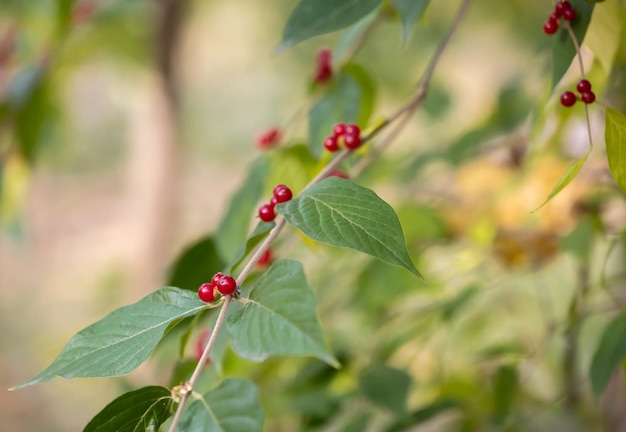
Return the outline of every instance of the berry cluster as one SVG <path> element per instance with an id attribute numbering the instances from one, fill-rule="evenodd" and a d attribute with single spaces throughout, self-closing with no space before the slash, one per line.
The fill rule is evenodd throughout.
<path id="1" fill-rule="evenodd" d="M 591 83 L 587 79 L 583 79 L 578 82 L 577 86 L 577 90 L 580 94 L 580 98 L 584 104 L 590 104 L 594 102 L 596 98 L 596 96 L 592 89 Z M 573 106 L 576 102 L 578 98 L 573 92 L 569 91 L 565 91 L 561 96 L 560 100 L 562 105 L 565 107 L 569 107 Z"/>
<path id="2" fill-rule="evenodd" d="M 569 1 L 565 0 L 556 3 L 555 8 L 553 13 L 551 13 L 548 19 L 543 25 L 543 29 L 546 34 L 551 35 L 557 32 L 559 27 L 559 19 L 563 18 L 564 20 L 572 22 L 576 17 L 576 12 L 572 7 Z"/>
<path id="3" fill-rule="evenodd" d="M 276 216 L 275 209 L 275 205 L 286 202 L 292 199 L 293 194 L 290 188 L 283 184 L 279 184 L 273 188 L 273 195 L 269 204 L 264 204 L 259 208 L 258 213 L 260 219 L 265 222 L 270 222 L 274 220 Z"/>
<path id="4" fill-rule="evenodd" d="M 320 84 L 324 83 L 332 78 L 332 54 L 331 50 L 327 49 L 323 49 L 318 52 L 316 60 L 316 67 L 314 77 L 314 82 Z"/>
<path id="5" fill-rule="evenodd" d="M 280 140 L 282 136 L 281 130 L 276 127 L 270 129 L 262 134 L 257 138 L 257 147 L 262 150 L 265 150 L 270 148 L 277 144 Z"/>
<path id="6" fill-rule="evenodd" d="M 335 152 L 339 150 L 342 143 L 348 149 L 352 150 L 358 148 L 361 144 L 361 132 L 358 125 L 354 124 L 337 123 L 333 129 L 333 135 L 326 137 L 324 141 L 324 147 L 331 152 Z"/>
<path id="7" fill-rule="evenodd" d="M 212 277 L 211 282 L 202 284 L 198 290 L 198 295 L 201 300 L 208 303 L 215 301 L 218 295 L 230 295 L 236 292 L 237 288 L 237 284 L 235 279 L 222 273 L 218 272 Z"/>

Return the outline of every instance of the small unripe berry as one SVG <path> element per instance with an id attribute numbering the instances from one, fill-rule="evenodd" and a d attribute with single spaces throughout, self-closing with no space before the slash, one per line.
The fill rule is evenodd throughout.
<path id="1" fill-rule="evenodd" d="M 575 19 L 576 17 L 576 13 L 574 9 L 565 9 L 562 15 L 565 20 L 570 21 L 576 20 Z"/>
<path id="2" fill-rule="evenodd" d="M 276 203 L 283 203 L 288 201 L 292 199 L 293 195 L 293 194 L 290 188 L 283 184 L 278 184 L 273 190 L 273 196 L 276 200 Z"/>
<path id="3" fill-rule="evenodd" d="M 346 147 L 347 148 L 352 150 L 357 148 L 361 145 L 361 140 L 359 135 L 350 135 L 346 134 L 344 137 L 344 143 Z"/>
<path id="4" fill-rule="evenodd" d="M 223 295 L 229 295 L 235 292 L 237 288 L 236 282 L 234 278 L 230 276 L 223 276 L 220 280 L 217 288 L 219 292 Z"/>
<path id="5" fill-rule="evenodd" d="M 335 152 L 339 150 L 339 148 L 338 141 L 336 136 L 330 136 L 324 139 L 324 146 L 327 150 L 331 152 Z"/>
<path id="6" fill-rule="evenodd" d="M 209 303 L 214 301 L 215 300 L 214 289 L 215 288 L 213 284 L 209 283 L 204 283 L 199 287 L 198 292 L 198 297 L 203 301 Z"/>
<path id="7" fill-rule="evenodd" d="M 577 83 L 577 90 L 579 93 L 588 92 L 590 91 L 592 87 L 590 82 L 584 78 Z"/>
<path id="8" fill-rule="evenodd" d="M 544 32 L 549 35 L 556 33 L 558 30 L 558 22 L 555 20 L 549 19 L 544 23 L 543 28 Z"/>
<path id="9" fill-rule="evenodd" d="M 581 93 L 581 100 L 586 104 L 590 104 L 594 102 L 596 98 L 596 96 L 594 92 L 590 91 L 586 91 Z"/>
<path id="10" fill-rule="evenodd" d="M 275 207 L 271 204 L 263 204 L 259 209 L 258 214 L 260 219 L 265 222 L 270 222 L 274 220 L 276 216 L 274 208 Z"/>
<path id="11" fill-rule="evenodd" d="M 570 107 L 574 105 L 577 99 L 575 94 L 571 91 L 567 91 L 562 94 L 560 99 L 561 103 L 564 107 Z"/>

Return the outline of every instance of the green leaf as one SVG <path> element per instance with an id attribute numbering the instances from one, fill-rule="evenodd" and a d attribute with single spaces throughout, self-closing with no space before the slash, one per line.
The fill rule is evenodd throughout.
<path id="1" fill-rule="evenodd" d="M 230 266 L 228 273 L 233 273 L 233 269 L 237 268 L 243 261 L 246 256 L 256 248 L 275 226 L 275 222 L 266 222 L 260 221 L 255 229 L 251 234 L 246 243 L 240 250 L 237 255 L 235 262 Z"/>
<path id="2" fill-rule="evenodd" d="M 626 312 L 619 315 L 608 324 L 603 334 L 593 357 L 589 373 L 593 391 L 596 396 L 600 396 L 609 381 L 612 374 L 626 356 Z"/>
<path id="3" fill-rule="evenodd" d="M 361 110 L 361 89 L 357 80 L 351 75 L 340 72 L 325 96 L 318 101 L 309 112 L 309 127 L 308 136 L 310 153 L 319 159 L 323 152 L 323 139 L 330 134 L 334 125 L 339 122 L 356 122 L 359 118 Z"/>
<path id="4" fill-rule="evenodd" d="M 544 202 L 538 207 L 532 212 L 534 212 L 538 210 L 544 206 L 571 182 L 578 174 L 584 165 L 590 153 L 590 150 L 585 156 L 571 165 L 565 172 L 554 187 Z"/>
<path id="5" fill-rule="evenodd" d="M 610 108 L 606 108 L 606 122 L 605 133 L 606 149 L 609 166 L 612 175 L 622 192 L 626 193 L 626 116 L 620 112 Z"/>
<path id="6" fill-rule="evenodd" d="M 369 254 L 385 262 L 403 267 L 421 278 L 408 253 L 401 225 L 392 207 L 370 190 L 346 180 L 334 177 L 326 179 L 302 192 L 297 198 L 276 207 L 277 212 L 284 216 L 290 224 L 296 227 L 313 240 L 334 246 L 350 248 Z"/>
<path id="7" fill-rule="evenodd" d="M 518 375 L 517 368 L 513 365 L 501 365 L 498 369 L 493 379 L 494 390 L 493 393 L 493 404 L 494 420 L 496 424 L 501 425 L 505 422 L 514 404 L 514 400 L 518 389 Z"/>
<path id="8" fill-rule="evenodd" d="M 461 400 L 452 398 L 443 398 L 434 401 L 432 403 L 422 407 L 412 413 L 409 417 L 401 418 L 399 420 L 386 430 L 386 432 L 397 432 L 406 431 L 409 427 L 421 424 L 449 410 L 463 407 Z"/>
<path id="9" fill-rule="evenodd" d="M 415 21 L 423 15 L 431 0 L 392 0 L 393 5 L 401 17 L 403 28 L 403 33 L 404 41 L 408 39 Z"/>
<path id="10" fill-rule="evenodd" d="M 232 378 L 227 378 L 217 387 L 204 394 L 201 399 L 194 402 L 184 413 L 177 430 L 181 432 L 254 432 L 263 430 L 264 414 L 259 398 L 258 391 L 254 384 L 248 381 Z"/>
<path id="11" fill-rule="evenodd" d="M 400 415 L 405 414 L 408 394 L 411 383 L 411 377 L 404 371 L 384 366 L 380 366 L 366 372 L 361 376 L 359 385 L 362 392 L 368 400 L 375 404 L 386 408 Z"/>
<path id="12" fill-rule="evenodd" d="M 316 302 L 312 290 L 309 286 L 301 264 L 291 260 L 278 260 L 257 280 L 243 308 L 230 316 L 227 322 L 233 350 L 243 358 L 258 362 L 274 355 L 310 355 L 318 358 L 333 366 L 338 366 L 338 363 L 324 342 L 323 334 L 316 315 Z"/>
<path id="13" fill-rule="evenodd" d="M 272 152 L 271 159 L 271 170 L 267 178 L 266 183 L 269 187 L 265 189 L 266 196 L 271 196 L 272 190 L 274 186 L 281 183 L 289 185 L 292 191 L 296 194 L 305 187 L 313 176 L 317 173 L 318 165 L 317 159 L 313 157 L 311 153 L 305 144 L 297 144 L 291 146 L 278 149 Z"/>
<path id="14" fill-rule="evenodd" d="M 298 43 L 316 36 L 344 28 L 358 21 L 377 8 L 383 0 L 300 0 L 292 12 L 283 31 L 282 40 L 276 51 L 282 51 Z"/>
<path id="15" fill-rule="evenodd" d="M 616 55 L 623 40 L 622 36 L 626 19 L 624 12 L 624 8 L 619 0 L 609 0 L 595 10 L 585 39 L 585 44 L 589 47 L 596 57 L 607 75 L 611 73 Z"/>
<path id="16" fill-rule="evenodd" d="M 103 377 L 120 376 L 130 373 L 148 358 L 170 325 L 186 317 L 191 317 L 207 306 L 198 299 L 196 293 L 173 287 L 163 287 L 131 305 L 119 308 L 101 320 L 87 327 L 72 337 L 51 365 L 31 380 L 14 387 L 15 389 L 47 381 L 57 376 L 66 378 L 83 377 Z"/>
<path id="17" fill-rule="evenodd" d="M 374 106 L 376 94 L 376 88 L 373 80 L 369 73 L 361 66 L 355 63 L 348 63 L 342 70 L 343 73 L 353 78 L 358 84 L 360 93 L 359 98 L 359 109 L 357 123 L 365 127 L 369 122 Z"/>
<path id="18" fill-rule="evenodd" d="M 110 403 L 91 420 L 84 428 L 82 432 L 129 432 L 150 431 L 157 432 L 159 428 L 172 414 L 171 410 L 173 401 L 169 389 L 158 386 L 149 386 L 123 394 Z"/>
<path id="19" fill-rule="evenodd" d="M 264 190 L 265 181 L 268 174 L 270 165 L 267 157 L 261 157 L 254 162 L 249 171 L 246 179 L 242 185 L 232 197 L 227 211 L 224 215 L 216 231 L 215 238 L 215 243 L 218 251 L 221 257 L 224 262 L 233 262 L 235 259 L 240 247 L 246 240 L 251 218 L 258 202 L 261 198 Z"/>
<path id="20" fill-rule="evenodd" d="M 573 42 L 568 31 L 562 27 L 557 34 L 553 36 L 553 89 L 558 83 L 569 68 L 577 53 Z M 576 19 L 570 23 L 579 45 L 582 45 L 583 40 L 587 31 L 591 18 L 594 7 L 594 4 L 589 4 L 584 0 L 570 0 L 571 5 L 576 12 Z"/>
<path id="21" fill-rule="evenodd" d="M 213 237 L 208 236 L 199 240 L 187 248 L 180 254 L 171 271 L 171 275 L 167 285 L 174 286 L 188 290 L 196 291 L 199 285 L 205 282 L 211 278 L 213 274 L 223 269 L 224 266 L 218 255 Z"/>
<path id="22" fill-rule="evenodd" d="M 350 53 L 357 42 L 363 35 L 377 16 L 376 11 L 368 15 L 355 24 L 346 29 L 335 45 L 333 56 L 333 68 L 336 69 L 342 64 L 346 62 Z"/>

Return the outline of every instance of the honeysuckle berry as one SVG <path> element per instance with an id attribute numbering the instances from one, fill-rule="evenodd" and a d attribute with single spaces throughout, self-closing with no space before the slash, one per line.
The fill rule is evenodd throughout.
<path id="1" fill-rule="evenodd" d="M 328 177 L 337 177 L 345 179 L 347 179 L 349 178 L 347 174 L 339 170 L 332 170 L 328 175 Z"/>
<path id="2" fill-rule="evenodd" d="M 217 285 L 222 277 L 224 276 L 224 274 L 220 272 L 217 272 L 212 278 L 211 282 L 214 286 L 218 286 Z"/>
<path id="3" fill-rule="evenodd" d="M 555 12 L 560 16 L 562 16 L 566 9 L 567 10 L 572 10 L 571 2 L 567 1 L 560 1 L 555 4 Z"/>
<path id="4" fill-rule="evenodd" d="M 585 79 L 581 79 L 577 84 L 577 90 L 579 93 L 588 92 L 590 91 L 592 87 L 590 82 L 589 81 Z"/>
<path id="5" fill-rule="evenodd" d="M 203 330 L 199 336 L 196 342 L 195 349 L 195 356 L 196 362 L 200 360 L 203 354 L 207 344 L 210 337 L 211 332 L 208 330 Z M 209 357 L 204 365 L 207 365 L 211 363 L 211 358 Z"/>
<path id="6" fill-rule="evenodd" d="M 215 287 L 212 283 L 204 283 L 199 287 L 198 292 L 198 297 L 203 301 L 209 303 L 214 301 L 215 299 L 215 295 L 214 291 Z"/>
<path id="7" fill-rule="evenodd" d="M 271 264 L 273 260 L 272 251 L 269 247 L 261 256 L 257 262 L 257 265 L 261 267 L 267 266 Z"/>
<path id="8" fill-rule="evenodd" d="M 561 104 L 565 107 L 570 107 L 574 105 L 577 99 L 575 94 L 573 92 L 569 91 L 565 91 L 561 96 L 560 100 Z"/>
<path id="9" fill-rule="evenodd" d="M 581 93 L 581 100 L 586 104 L 590 104 L 594 102 L 596 98 L 596 96 L 594 92 L 590 91 L 586 91 Z"/>
<path id="10" fill-rule="evenodd" d="M 273 197 L 276 201 L 276 203 L 283 203 L 288 201 L 292 199 L 293 194 L 290 188 L 283 184 L 278 184 L 273 190 Z"/>
<path id="11" fill-rule="evenodd" d="M 337 138 L 344 135 L 346 132 L 346 124 L 344 123 L 337 123 L 333 128 L 333 136 Z"/>
<path id="12" fill-rule="evenodd" d="M 265 150 L 270 148 L 276 145 L 280 140 L 282 133 L 280 129 L 276 127 L 274 127 L 261 134 L 257 139 L 257 147 L 260 149 Z"/>
<path id="13" fill-rule="evenodd" d="M 274 211 L 274 206 L 271 204 L 264 204 L 259 208 L 258 215 L 261 220 L 265 222 L 270 222 L 274 220 L 276 216 L 275 209 Z"/>
<path id="14" fill-rule="evenodd" d="M 233 277 L 229 276 L 223 276 L 220 280 L 217 286 L 218 291 L 223 295 L 230 295 L 234 293 L 237 289 L 237 285 L 236 281 Z"/>
<path id="15" fill-rule="evenodd" d="M 559 27 L 557 21 L 552 19 L 548 19 L 543 25 L 543 29 L 546 34 L 551 35 L 557 32 Z"/>
<path id="16" fill-rule="evenodd" d="M 323 144 L 326 149 L 327 150 L 331 152 L 335 152 L 339 150 L 338 140 L 336 136 L 330 136 L 326 138 L 325 139 Z"/>
<path id="17" fill-rule="evenodd" d="M 576 16 L 576 14 L 575 10 L 570 8 L 571 9 L 565 9 L 562 14 L 562 16 L 565 20 L 570 21 L 571 21 L 575 20 Z"/>
<path id="18" fill-rule="evenodd" d="M 361 140 L 359 135 L 350 135 L 346 134 L 344 137 L 344 144 L 347 148 L 351 150 L 355 149 L 359 147 L 361 143 Z"/>
<path id="19" fill-rule="evenodd" d="M 345 126 L 345 135 L 351 135 L 360 136 L 361 131 L 359 126 L 356 124 L 349 124 Z"/>
<path id="20" fill-rule="evenodd" d="M 321 84 L 329 80 L 332 76 L 332 51 L 328 49 L 323 49 L 318 52 L 317 56 L 316 69 L 314 77 L 314 81 L 319 84 Z"/>

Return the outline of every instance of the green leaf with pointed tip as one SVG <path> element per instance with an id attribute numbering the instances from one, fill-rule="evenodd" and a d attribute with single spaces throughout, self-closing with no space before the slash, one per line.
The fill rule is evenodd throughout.
<path id="1" fill-rule="evenodd" d="M 302 192 L 297 198 L 276 207 L 277 212 L 285 217 L 287 221 L 313 240 L 330 245 L 354 249 L 371 255 L 385 262 L 405 268 L 421 278 L 408 253 L 401 225 L 397 216 L 392 207 L 370 190 L 354 183 L 340 178 L 333 177 L 326 179 Z"/>
<path id="2" fill-rule="evenodd" d="M 588 152 L 585 156 L 571 165 L 565 172 L 554 187 L 544 202 L 538 207 L 532 212 L 534 212 L 538 210 L 548 203 L 551 200 L 571 182 L 578 174 L 584 165 L 588 157 L 590 152 Z"/>
<path id="3" fill-rule="evenodd" d="M 191 404 L 185 412 L 177 429 L 180 432 L 254 432 L 263 430 L 264 414 L 259 398 L 258 390 L 254 384 L 248 381 L 234 378 L 227 378 L 218 386 L 203 395 L 201 400 L 198 400 Z"/>
<path id="4" fill-rule="evenodd" d="M 610 108 L 606 108 L 606 120 L 605 135 L 606 149 L 609 166 L 612 175 L 622 192 L 626 193 L 626 116 L 620 112 Z"/>
<path id="5" fill-rule="evenodd" d="M 392 0 L 393 5 L 401 17 L 403 28 L 403 33 L 404 41 L 408 39 L 415 21 L 423 15 L 431 0 Z"/>
<path id="6" fill-rule="evenodd" d="M 591 50 L 602 66 L 607 76 L 611 73 L 615 59 L 623 40 L 623 34 L 626 16 L 624 7 L 619 0 L 609 0 L 595 10 L 586 36 L 585 43 Z"/>
<path id="7" fill-rule="evenodd" d="M 594 394 L 598 397 L 603 392 L 613 373 L 626 356 L 626 317 L 626 313 L 622 313 L 612 320 L 607 326 L 602 336 L 598 346 L 594 354 L 590 368 L 589 376 Z"/>
<path id="8" fill-rule="evenodd" d="M 333 356 L 324 342 L 322 331 L 317 319 L 315 297 L 307 281 L 301 264 L 291 260 L 278 260 L 257 280 L 243 308 L 230 316 L 227 322 L 231 338 L 231 345 L 234 351 L 243 358 L 254 361 L 261 361 L 273 355 L 310 355 L 318 358 L 333 366 L 338 366 L 338 362 Z"/>
<path id="9" fill-rule="evenodd" d="M 298 43 L 316 36 L 345 28 L 361 19 L 381 5 L 382 0 L 300 0 L 292 12 L 283 31 L 282 40 L 276 51 L 282 51 Z"/>
<path id="10" fill-rule="evenodd" d="M 201 239 L 189 246 L 180 254 L 171 271 L 171 275 L 167 284 L 195 292 L 202 283 L 206 282 L 217 272 L 223 269 L 224 266 L 220 259 L 212 236 L 208 236 Z"/>
<path id="11" fill-rule="evenodd" d="M 227 263 L 234 261 L 241 245 L 246 241 L 251 219 L 257 205 L 263 194 L 265 182 L 269 171 L 270 163 L 268 157 L 261 157 L 254 162 L 249 170 L 248 175 L 241 187 L 234 193 L 230 201 L 228 209 L 221 221 L 215 234 L 215 244 L 222 260 Z"/>
<path id="12" fill-rule="evenodd" d="M 406 410 L 407 400 L 412 380 L 410 376 L 404 371 L 382 365 L 369 370 L 361 376 L 359 386 L 361 391 L 369 401 L 375 404 L 386 408 L 399 415 L 405 414 Z"/>
<path id="13" fill-rule="evenodd" d="M 121 376 L 129 373 L 135 369 L 149 357 L 168 328 L 183 318 L 193 316 L 207 305 L 199 300 L 196 293 L 173 287 L 163 287 L 131 305 L 119 308 L 101 320 L 87 327 L 72 337 L 51 365 L 31 380 L 14 387 L 14 389 L 51 380 L 58 375 L 65 378 L 84 377 L 104 377 Z"/>
<path id="14" fill-rule="evenodd" d="M 557 34 L 553 35 L 553 80 L 552 84 L 553 90 L 569 68 L 577 53 L 575 46 L 570 36 L 569 32 L 562 27 Z M 579 45 L 581 46 L 588 28 L 594 8 L 594 4 L 589 4 L 584 0 L 570 0 L 571 5 L 576 12 L 576 19 L 570 23 Z"/>
<path id="15" fill-rule="evenodd" d="M 156 386 L 149 386 L 123 394 L 110 403 L 91 420 L 84 428 L 82 432 L 131 432 L 150 431 L 157 432 L 159 428 L 172 414 L 171 408 L 173 403 L 170 392 L 167 388 Z"/>

